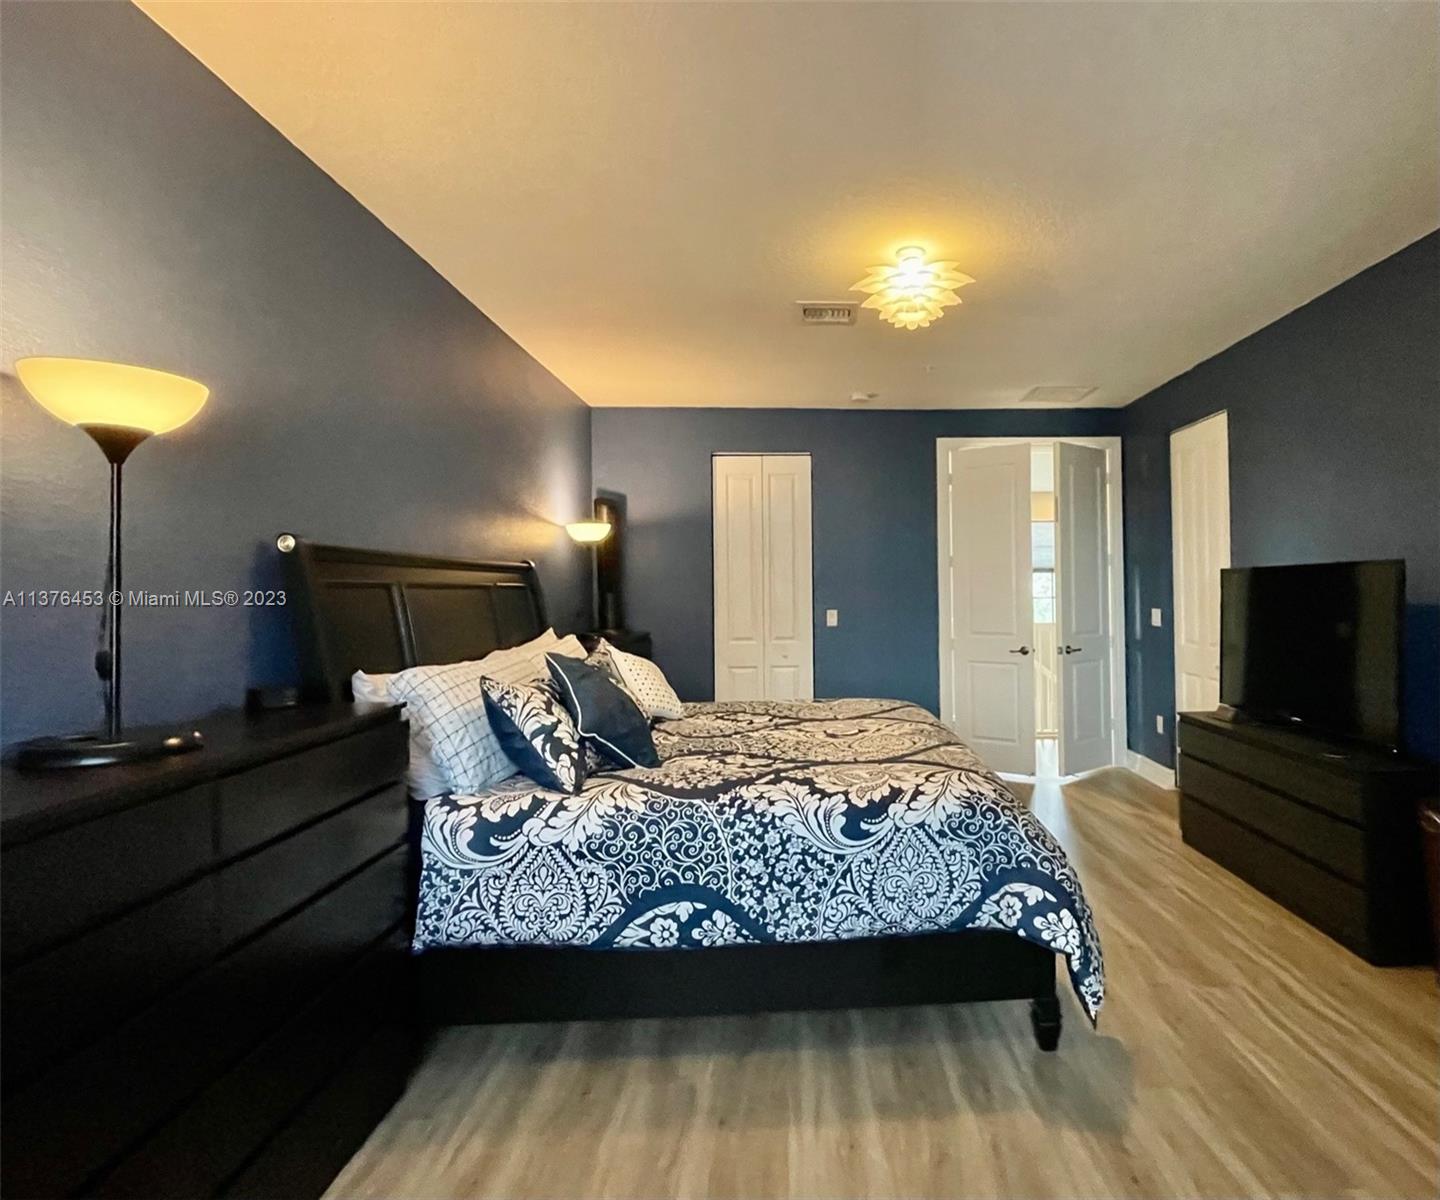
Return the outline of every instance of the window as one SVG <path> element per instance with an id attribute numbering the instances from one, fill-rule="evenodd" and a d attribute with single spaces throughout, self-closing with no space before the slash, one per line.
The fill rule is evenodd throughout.
<path id="1" fill-rule="evenodd" d="M 1036 623 L 1048 624 L 1055 623 L 1055 523 L 1051 521 L 1034 521 L 1032 525 L 1032 596 L 1034 607 L 1034 619 Z"/>

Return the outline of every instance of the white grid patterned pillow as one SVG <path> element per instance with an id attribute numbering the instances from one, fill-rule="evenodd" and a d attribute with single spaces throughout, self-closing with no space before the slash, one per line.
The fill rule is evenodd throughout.
<path id="1" fill-rule="evenodd" d="M 601 645 L 606 651 L 626 691 L 637 700 L 646 715 L 653 719 L 680 719 L 685 715 L 683 705 L 658 666 L 647 659 L 621 651 L 602 639 Z"/>
<path id="2" fill-rule="evenodd" d="M 429 750 L 428 742 L 419 736 L 420 726 L 418 721 L 409 720 L 409 755 L 406 780 L 410 794 L 421 799 L 427 799 L 444 793 L 448 787 L 446 775 L 435 762 Z M 394 674 L 373 674 L 357 671 L 352 674 L 351 685 L 353 698 L 356 702 L 387 704 L 394 703 L 389 690 Z"/>
<path id="3" fill-rule="evenodd" d="M 412 765 L 433 763 L 434 774 L 424 776 L 426 786 L 433 789 L 435 778 L 443 779 L 443 789 L 459 794 L 475 794 L 513 776 L 517 770 L 494 734 L 485 709 L 481 678 L 489 678 L 511 684 L 527 683 L 547 677 L 543 649 L 532 644 L 496 652 L 479 661 L 410 668 L 389 676 L 387 691 L 392 702 L 405 704 L 410 725 Z M 564 652 L 564 641 L 549 641 L 556 653 Z"/>

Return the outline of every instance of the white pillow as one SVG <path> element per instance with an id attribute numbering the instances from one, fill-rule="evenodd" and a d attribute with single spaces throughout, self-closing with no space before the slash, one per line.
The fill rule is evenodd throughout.
<path id="1" fill-rule="evenodd" d="M 571 642 L 578 647 L 578 640 L 571 635 L 562 641 L 551 627 L 534 639 L 517 646 L 493 651 L 481 660 L 466 660 L 473 662 L 498 663 L 511 656 L 523 655 L 536 657 L 541 664 L 540 671 L 544 674 L 543 655 L 548 652 L 565 653 L 574 656 L 576 652 L 569 648 Z M 388 694 L 389 685 L 397 673 L 368 673 L 358 670 L 353 673 L 351 681 L 353 698 L 358 702 L 377 703 L 393 703 Z"/>
<path id="2" fill-rule="evenodd" d="M 484 660 L 412 668 L 396 673 L 389 681 L 388 694 L 392 702 L 406 704 L 412 743 L 412 767 L 429 755 L 444 784 L 439 790 L 473 795 L 517 773 L 498 741 L 486 713 L 481 679 L 499 674 L 528 676 L 528 667 L 522 659 L 496 664 L 488 657 Z"/>
<path id="3" fill-rule="evenodd" d="M 552 627 L 546 629 L 541 635 L 517 646 L 498 650 L 485 657 L 489 658 L 497 655 L 532 654 L 539 654 L 543 657 L 544 652 L 553 650 L 560 640 Z"/>
<path id="4" fill-rule="evenodd" d="M 649 660 L 621 651 L 602 639 L 601 645 L 606 649 L 626 689 L 640 704 L 650 719 L 678 719 L 684 716 L 683 705 L 658 666 Z"/>
<path id="5" fill-rule="evenodd" d="M 427 799 L 445 792 L 448 786 L 445 775 L 430 752 L 428 742 L 420 736 L 420 725 L 412 719 L 409 723 L 409 761 L 407 771 L 407 786 L 410 793 L 418 798 Z M 389 684 L 396 674 L 371 674 L 356 670 L 352 676 L 351 683 L 353 697 L 356 702 L 388 704 L 395 703 L 389 693 Z"/>
<path id="6" fill-rule="evenodd" d="M 576 636 L 572 634 L 558 640 L 540 653 L 540 659 L 542 670 L 547 670 L 544 666 L 544 653 L 557 653 L 566 656 L 583 660 L 587 657 L 587 652 L 582 644 Z"/>
<path id="7" fill-rule="evenodd" d="M 486 677 L 517 685 L 549 677 L 543 656 L 551 652 L 584 659 L 585 649 L 572 634 L 561 640 L 552 629 L 519 646 L 496 651 L 479 660 L 417 667 L 383 675 L 356 671 L 351 678 L 352 694 L 358 702 L 406 704 L 410 733 L 410 758 L 406 784 L 413 795 L 425 799 L 449 791 L 470 795 L 517 773 L 491 729 L 478 679 Z"/>

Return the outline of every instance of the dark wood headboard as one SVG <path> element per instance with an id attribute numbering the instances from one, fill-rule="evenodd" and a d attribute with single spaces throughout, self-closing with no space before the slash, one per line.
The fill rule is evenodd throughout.
<path id="1" fill-rule="evenodd" d="M 543 633 L 549 622 L 534 562 L 474 561 L 316 544 L 283 533 L 275 540 L 285 568 L 289 602 L 293 607 L 303 690 L 307 699 L 349 700 L 349 681 L 353 671 L 390 672 L 416 665 L 478 659 L 492 651 L 521 643 Z"/>

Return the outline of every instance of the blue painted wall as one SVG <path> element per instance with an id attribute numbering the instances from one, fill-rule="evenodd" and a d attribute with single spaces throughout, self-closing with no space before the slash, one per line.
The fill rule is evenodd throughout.
<path id="1" fill-rule="evenodd" d="M 557 625 L 577 625 L 589 603 L 589 561 L 556 524 L 589 510 L 589 409 L 173 40 L 128 3 L 6 4 L 0 7 L 0 136 L 3 140 L 3 477 L 0 482 L 0 588 L 100 588 L 106 535 L 106 465 L 90 440 L 42 412 L 7 373 L 15 357 L 42 352 L 139 362 L 194 376 L 212 386 L 210 405 L 187 428 L 139 448 L 127 469 L 127 585 L 158 591 L 276 583 L 272 535 L 287 529 L 324 541 L 539 560 Z M 288 616 L 284 611 L 138 610 L 126 616 L 127 715 L 139 721 L 177 719 L 240 703 L 246 683 L 285 680 L 295 672 Z M 98 620 L 95 611 L 3 609 L 1 739 L 94 727 L 102 714 L 91 662 Z"/>
<path id="2" fill-rule="evenodd" d="M 592 412 L 593 474 L 596 487 L 624 494 L 627 500 L 629 541 L 626 549 L 627 625 L 652 631 L 658 659 L 684 699 L 705 699 L 713 695 L 711 456 L 727 452 L 809 452 L 812 466 L 816 694 L 883 696 L 911 700 L 938 712 L 938 609 L 935 440 L 947 436 L 1095 436 L 1119 433 L 1120 413 L 1114 410 L 1022 411 L 862 411 L 715 409 L 601 409 Z M 822 618 L 826 607 L 839 609 L 840 625 L 827 629 Z"/>
<path id="3" fill-rule="evenodd" d="M 1174 673 L 1170 499 L 1169 432 L 1222 409 L 1229 413 L 1232 562 L 1237 566 L 1394 557 L 1407 560 L 1406 731 L 1410 751 L 1440 760 L 1440 349 L 1440 234 L 1431 234 L 1146 396 L 1124 410 L 1125 538 L 1127 561 L 1129 739 L 1132 748 L 1166 765 L 1173 763 Z M 1149 608 L 1164 609 L 1165 628 L 1149 627 Z M 1155 714 L 1166 716 L 1166 734 L 1155 733 Z"/>

